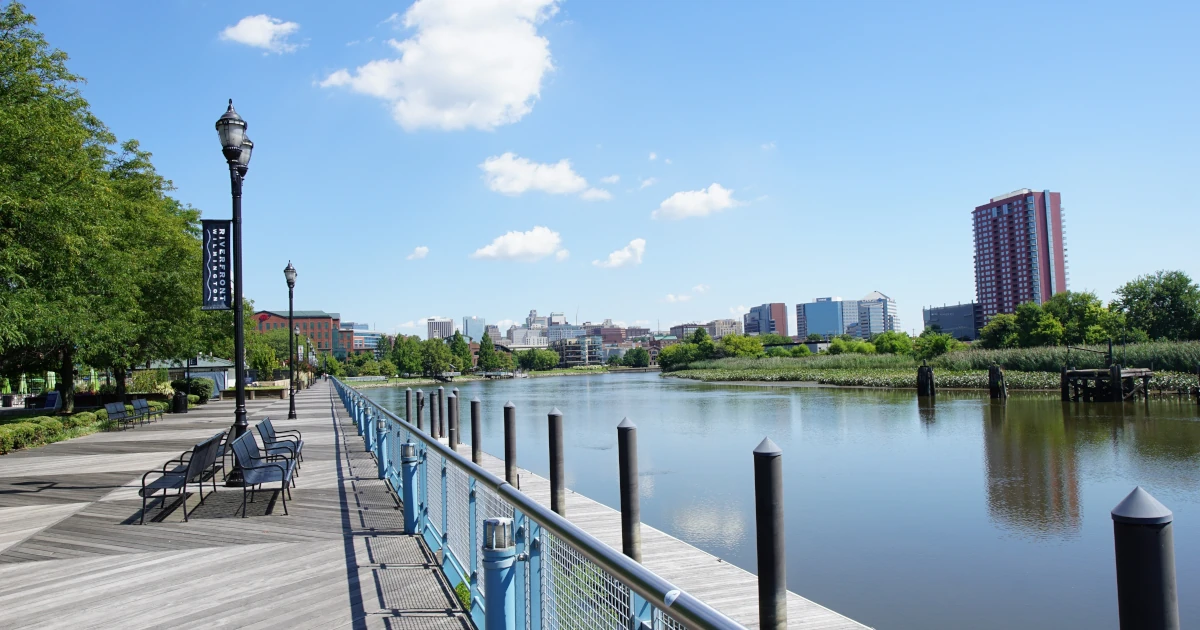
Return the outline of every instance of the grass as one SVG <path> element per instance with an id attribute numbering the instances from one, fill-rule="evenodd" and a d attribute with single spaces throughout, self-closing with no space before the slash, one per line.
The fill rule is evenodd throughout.
<path id="1" fill-rule="evenodd" d="M 938 367 L 956 370 L 974 370 L 985 369 L 994 364 L 1000 365 L 1009 370 L 1033 372 L 1058 372 L 1065 364 L 1082 369 L 1105 367 L 1106 355 L 1076 350 L 1068 350 L 1064 347 L 1042 347 L 1034 348 L 993 350 L 973 349 L 951 353 L 935 359 L 931 364 Z M 1154 342 L 1129 345 L 1125 347 L 1114 346 L 1114 361 L 1128 367 L 1152 368 L 1158 370 L 1195 373 L 1200 363 L 1200 341 L 1182 342 Z M 1107 353 L 1107 345 L 1101 346 L 1086 346 L 1092 350 Z"/>

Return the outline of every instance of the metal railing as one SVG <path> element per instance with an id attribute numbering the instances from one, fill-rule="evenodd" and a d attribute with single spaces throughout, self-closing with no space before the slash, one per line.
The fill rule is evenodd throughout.
<path id="1" fill-rule="evenodd" d="M 336 392 L 379 462 L 380 474 L 403 499 L 401 462 L 404 443 L 414 443 L 417 457 L 414 493 L 416 531 L 434 552 L 441 552 L 441 568 L 457 591 L 470 590 L 470 614 L 478 627 L 485 627 L 488 603 L 485 599 L 485 571 L 482 566 L 484 521 L 498 517 L 512 519 L 517 556 L 515 584 L 516 625 L 531 630 L 569 628 L 640 629 L 644 628 L 739 629 L 740 625 L 599 540 L 416 427 L 335 378 Z"/>

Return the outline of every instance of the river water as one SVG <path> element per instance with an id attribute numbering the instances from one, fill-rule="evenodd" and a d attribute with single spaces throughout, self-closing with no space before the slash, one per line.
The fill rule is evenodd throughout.
<path id="1" fill-rule="evenodd" d="M 752 572 L 755 561 L 752 449 L 767 435 L 783 449 L 788 589 L 875 628 L 1117 628 L 1111 509 L 1138 484 L 1174 511 L 1177 571 L 1182 621 L 1186 628 L 1200 623 L 1200 415 L 1195 402 L 1065 405 L 1048 395 L 1017 395 L 1001 406 L 974 392 L 941 392 L 935 405 L 919 404 L 912 391 L 704 384 L 650 374 L 603 374 L 457 384 L 464 396 L 483 400 L 483 450 L 498 455 L 503 453 L 502 405 L 510 400 L 517 405 L 519 466 L 548 477 L 546 414 L 555 405 L 563 412 L 567 487 L 618 509 L 616 426 L 626 415 L 638 425 L 643 521 Z M 403 388 L 365 389 L 366 395 L 403 415 Z M 463 402 L 464 430 L 469 433 L 468 405 Z"/>

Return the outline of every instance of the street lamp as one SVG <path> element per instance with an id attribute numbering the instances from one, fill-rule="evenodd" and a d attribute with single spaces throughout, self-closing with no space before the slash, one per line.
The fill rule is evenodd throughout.
<path id="1" fill-rule="evenodd" d="M 254 144 L 246 135 L 248 124 L 235 112 L 230 98 L 227 111 L 215 122 L 222 148 L 222 152 L 229 167 L 231 183 L 232 207 L 233 268 L 234 302 L 236 399 L 234 423 L 231 428 L 231 440 L 241 436 L 248 430 L 247 412 L 245 402 L 245 353 L 242 269 L 241 204 L 242 182 L 247 172 Z M 242 485 L 241 469 L 236 467 L 227 479 L 228 485 Z"/>
<path id="2" fill-rule="evenodd" d="M 295 355 L 294 351 L 295 343 L 295 337 L 299 335 L 299 329 L 293 325 L 293 297 L 297 272 L 289 260 L 287 267 L 283 270 L 289 292 L 289 384 L 290 390 L 288 419 L 297 419 L 294 400 L 295 392 Z"/>

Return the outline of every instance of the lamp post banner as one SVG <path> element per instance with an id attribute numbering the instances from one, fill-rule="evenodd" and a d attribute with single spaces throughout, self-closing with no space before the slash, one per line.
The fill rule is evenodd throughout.
<path id="1" fill-rule="evenodd" d="M 232 306 L 232 283 L 230 270 L 231 254 L 231 220 L 202 220 L 203 240 L 203 282 L 204 290 L 202 310 L 230 310 Z"/>

